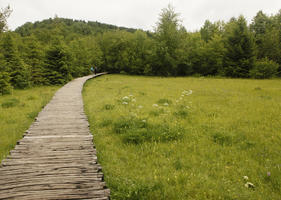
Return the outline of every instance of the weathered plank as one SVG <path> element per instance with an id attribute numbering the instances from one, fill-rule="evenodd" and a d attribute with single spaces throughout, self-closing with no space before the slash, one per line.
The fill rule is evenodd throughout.
<path id="1" fill-rule="evenodd" d="M 98 163 L 95 148 L 93 144 L 93 137 L 89 130 L 89 124 L 83 110 L 83 104 L 81 92 L 84 82 L 94 76 L 88 76 L 74 80 L 63 87 L 56 93 L 51 101 L 38 115 L 34 122 L 26 132 L 23 138 L 17 142 L 15 149 L 11 151 L 9 156 L 3 160 L 0 166 L 0 199 L 19 199 L 23 200 L 48 199 L 89 199 L 104 200 L 109 199 L 110 191 L 106 187 L 103 177 L 102 168 Z"/>

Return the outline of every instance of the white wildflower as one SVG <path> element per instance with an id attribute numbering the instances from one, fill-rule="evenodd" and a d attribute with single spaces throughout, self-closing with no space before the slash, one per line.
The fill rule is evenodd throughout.
<path id="1" fill-rule="evenodd" d="M 142 122 L 146 123 L 146 120 L 142 120 Z"/>
<path id="2" fill-rule="evenodd" d="M 129 97 L 127 96 L 125 96 L 121 99 L 125 100 L 129 100 Z"/>
<path id="3" fill-rule="evenodd" d="M 184 108 L 188 109 L 191 107 L 187 106 Z"/>
<path id="4" fill-rule="evenodd" d="M 184 95 L 181 95 L 181 97 L 184 97 Z"/>
<path id="5" fill-rule="evenodd" d="M 243 177 L 244 180 L 248 180 L 249 179 L 248 176 L 243 176 Z"/>
<path id="6" fill-rule="evenodd" d="M 169 106 L 169 104 L 167 103 L 162 104 L 165 106 Z"/>
<path id="7" fill-rule="evenodd" d="M 127 105 L 129 103 L 127 102 L 122 102 L 122 104 Z"/>
<path id="8" fill-rule="evenodd" d="M 154 104 L 151 106 L 155 107 L 158 107 L 158 104 Z"/>
<path id="9" fill-rule="evenodd" d="M 247 182 L 245 185 L 245 187 L 250 188 L 255 188 L 254 184 L 250 182 Z"/>
<path id="10" fill-rule="evenodd" d="M 136 99 L 132 99 L 132 102 L 136 102 Z"/>
<path id="11" fill-rule="evenodd" d="M 131 95 L 130 93 L 129 97 L 133 97 L 132 93 Z"/>
<path id="12" fill-rule="evenodd" d="M 139 105 L 138 108 L 141 109 L 144 107 L 141 105 Z"/>
<path id="13" fill-rule="evenodd" d="M 184 98 L 180 97 L 179 100 L 182 100 Z"/>
<path id="14" fill-rule="evenodd" d="M 180 102 L 178 101 L 180 100 L 176 100 L 176 103 Z"/>
<path id="15" fill-rule="evenodd" d="M 194 92 L 191 90 L 190 90 L 184 94 L 187 96 L 190 95 Z"/>

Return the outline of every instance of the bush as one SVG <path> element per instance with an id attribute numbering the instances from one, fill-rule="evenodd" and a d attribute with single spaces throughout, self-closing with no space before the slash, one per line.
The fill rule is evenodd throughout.
<path id="1" fill-rule="evenodd" d="M 0 75 L 0 95 L 10 94 L 12 90 L 12 87 L 9 82 L 10 78 L 8 74 L 9 73 L 1 72 Z"/>
<path id="2" fill-rule="evenodd" d="M 106 104 L 106 106 L 105 104 L 103 108 L 106 110 L 113 110 L 115 106 L 110 104 Z"/>
<path id="3" fill-rule="evenodd" d="M 160 104 L 166 104 L 164 103 L 171 104 L 172 104 L 172 101 L 168 99 L 160 99 L 156 102 Z"/>
<path id="4" fill-rule="evenodd" d="M 279 65 L 275 62 L 271 60 L 267 59 L 269 58 L 265 58 L 256 62 L 256 63 L 251 71 L 250 70 L 250 75 L 252 78 L 256 78 L 261 79 L 270 78 L 276 75 Z"/>
<path id="5" fill-rule="evenodd" d="M 19 105 L 20 101 L 18 99 L 12 98 L 14 99 L 9 99 L 2 103 L 2 108 L 7 108 L 14 107 L 18 105 Z"/>
<path id="6" fill-rule="evenodd" d="M 188 116 L 188 112 L 185 110 L 178 110 L 173 113 L 176 117 L 181 118 L 186 118 Z"/>
<path id="7" fill-rule="evenodd" d="M 121 117 L 119 120 L 114 123 L 114 131 L 119 134 L 125 133 L 126 132 L 131 129 L 138 129 L 145 128 L 147 127 L 147 123 L 143 120 L 134 118 L 129 118 Z"/>
<path id="8" fill-rule="evenodd" d="M 149 181 L 145 181 L 134 179 L 130 179 L 126 177 L 111 176 L 110 178 L 109 185 L 110 183 L 109 187 L 113 190 L 110 191 L 112 191 L 111 195 L 112 199 L 133 200 L 145 200 L 149 199 L 150 196 L 152 191 L 158 190 L 158 191 L 163 189 L 163 185 L 162 184 L 157 182 L 155 183 Z"/>
<path id="9" fill-rule="evenodd" d="M 134 118 L 125 118 L 123 117 L 114 123 L 114 129 L 115 133 L 120 134 L 124 143 L 139 144 L 146 142 L 167 142 L 176 140 L 181 139 L 184 133 L 184 129 L 181 127 L 170 126 L 167 124 L 151 124 L 149 123 L 145 120 Z"/>

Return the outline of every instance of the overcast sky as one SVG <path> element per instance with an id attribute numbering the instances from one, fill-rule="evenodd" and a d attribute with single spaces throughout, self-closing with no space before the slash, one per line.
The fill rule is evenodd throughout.
<path id="1" fill-rule="evenodd" d="M 162 8 L 165 8 L 170 3 L 180 15 L 183 24 L 187 30 L 192 31 L 200 29 L 206 19 L 208 19 L 213 22 L 219 20 L 227 21 L 232 17 L 237 17 L 242 14 L 244 15 L 249 22 L 256 14 L 259 10 L 263 10 L 267 14 L 276 14 L 281 7 L 281 0 L 78 0 L 0 0 L 0 7 L 2 8 L 10 5 L 13 10 L 12 14 L 8 20 L 8 27 L 13 30 L 17 27 L 27 22 L 34 22 L 49 18 L 53 18 L 56 14 L 59 17 L 95 21 L 133 28 L 139 28 L 147 30 L 152 30 L 158 20 L 159 14 Z"/>

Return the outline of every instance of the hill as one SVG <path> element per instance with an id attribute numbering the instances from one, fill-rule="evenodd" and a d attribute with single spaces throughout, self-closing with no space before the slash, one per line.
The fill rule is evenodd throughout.
<path id="1" fill-rule="evenodd" d="M 103 33 L 108 31 L 117 30 L 121 30 L 133 33 L 137 30 L 136 29 L 124 27 L 121 27 L 114 25 L 102 23 L 95 21 L 74 20 L 74 19 L 61 18 L 55 17 L 56 18 L 51 18 L 40 21 L 37 21 L 33 23 L 29 22 L 28 22 L 21 26 L 16 29 L 15 32 L 19 34 L 23 37 L 33 35 L 31 34 L 37 35 L 43 32 L 46 34 L 55 33 L 66 38 L 71 35 L 83 36 L 96 35 L 99 33 Z"/>

